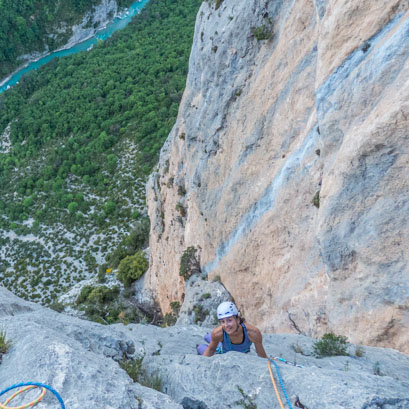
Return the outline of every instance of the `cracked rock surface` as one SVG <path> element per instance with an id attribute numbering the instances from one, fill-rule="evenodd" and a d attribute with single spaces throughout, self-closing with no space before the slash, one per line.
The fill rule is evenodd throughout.
<path id="1" fill-rule="evenodd" d="M 194 325 L 163 328 L 138 324 L 126 325 L 118 324 L 106 326 L 66 315 L 19 299 L 0 286 L 0 325 L 12 345 L 0 364 L 0 384 L 2 389 L 21 382 L 38 382 L 48 384 L 60 393 L 67 408 L 76 409 L 84 407 L 114 409 L 210 409 L 255 407 L 259 409 L 278 408 L 267 366 L 267 360 L 257 357 L 254 349 L 248 354 L 230 353 L 209 358 L 196 355 L 195 345 L 201 342 L 207 328 Z M 277 362 L 286 391 L 293 407 L 297 399 L 308 409 L 407 409 L 409 405 L 409 357 L 394 350 L 369 347 L 362 347 L 358 358 L 355 346 L 349 345 L 349 356 L 345 356 L 317 359 L 312 356 L 313 339 L 299 335 L 264 334 L 264 342 L 267 353 L 300 364 L 302 368 Z M 141 385 L 131 379 L 118 363 L 124 358 L 137 359 L 143 357 L 142 368 L 146 379 L 161 378 L 161 392 Z M 47 393 L 45 398 L 37 407 L 41 409 L 56 407 L 57 403 L 51 393 Z"/>

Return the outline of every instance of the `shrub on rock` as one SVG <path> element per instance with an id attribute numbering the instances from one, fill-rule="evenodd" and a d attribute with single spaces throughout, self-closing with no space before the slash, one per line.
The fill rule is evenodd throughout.
<path id="1" fill-rule="evenodd" d="M 6 334 L 5 330 L 0 330 L 0 355 L 7 353 L 11 345 L 11 341 L 6 339 Z"/>
<path id="2" fill-rule="evenodd" d="M 129 287 L 132 283 L 138 279 L 147 271 L 149 264 L 143 252 L 139 250 L 133 256 L 128 256 L 121 260 L 117 276 L 120 281 L 124 283 L 125 286 Z"/>
<path id="3" fill-rule="evenodd" d="M 348 344 L 347 337 L 343 336 L 338 336 L 332 333 L 325 333 L 319 341 L 315 342 L 313 348 L 313 352 L 316 357 L 343 356 L 348 355 L 347 350 Z"/>

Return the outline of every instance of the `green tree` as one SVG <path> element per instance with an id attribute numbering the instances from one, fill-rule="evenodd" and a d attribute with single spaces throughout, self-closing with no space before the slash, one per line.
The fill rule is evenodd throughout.
<path id="1" fill-rule="evenodd" d="M 25 198 L 23 203 L 24 207 L 26 207 L 27 208 L 32 206 L 33 205 L 33 201 L 32 197 L 29 197 Z"/>
<path id="2" fill-rule="evenodd" d="M 129 286 L 138 279 L 147 271 L 149 264 L 143 252 L 139 250 L 134 255 L 125 257 L 126 258 L 122 259 L 119 265 L 118 275 L 117 276 L 120 281 L 124 283 L 125 286 Z"/>
<path id="3" fill-rule="evenodd" d="M 110 200 L 106 202 L 104 206 L 104 211 L 106 215 L 110 215 L 110 214 L 114 213 L 114 212 L 116 208 L 116 203 Z"/>
<path id="4" fill-rule="evenodd" d="M 72 202 L 68 204 L 68 207 L 67 207 L 70 214 L 75 214 L 77 211 L 79 206 L 77 202 Z"/>

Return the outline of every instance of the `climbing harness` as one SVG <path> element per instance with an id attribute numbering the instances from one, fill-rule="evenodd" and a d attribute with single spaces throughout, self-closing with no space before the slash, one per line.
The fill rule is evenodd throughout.
<path id="1" fill-rule="evenodd" d="M 276 385 L 271 367 L 272 362 L 275 367 L 276 371 L 280 384 L 282 390 L 288 405 L 290 409 L 293 409 L 285 389 L 281 376 L 279 369 L 277 365 L 273 360 L 278 358 L 268 358 L 268 367 L 270 375 L 277 398 L 278 401 L 280 405 L 281 409 L 284 409 L 284 407 L 281 399 Z M 284 360 L 283 360 L 283 362 L 288 362 Z"/>
<path id="2" fill-rule="evenodd" d="M 40 383 L 30 382 L 25 383 L 21 383 L 13 385 L 4 390 L 0 392 L 0 397 L 9 391 L 17 388 L 21 388 L 11 396 L 2 404 L 0 402 L 0 409 L 23 409 L 35 406 L 37 404 L 41 401 L 45 394 L 47 389 L 54 394 L 58 400 L 61 406 L 61 409 L 65 409 L 64 403 L 60 395 L 54 389 L 47 385 Z M 41 393 L 36 399 L 29 403 L 21 406 L 15 407 L 7 406 L 9 402 L 11 402 L 15 397 L 24 392 L 34 388 L 41 388 Z"/>

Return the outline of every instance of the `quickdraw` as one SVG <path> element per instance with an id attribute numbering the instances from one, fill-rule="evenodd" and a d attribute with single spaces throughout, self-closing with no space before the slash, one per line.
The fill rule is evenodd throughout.
<path id="1" fill-rule="evenodd" d="M 17 391 L 12 395 L 2 404 L 0 402 L 0 409 L 24 409 L 35 406 L 37 404 L 42 400 L 47 390 L 53 393 L 57 398 L 61 406 L 61 409 L 65 409 L 64 403 L 60 395 L 54 389 L 47 385 L 40 383 L 30 382 L 25 383 L 21 383 L 13 385 L 6 389 L 0 392 L 0 396 L 1 396 L 14 389 L 18 388 L 22 388 Z M 7 406 L 15 397 L 24 392 L 34 388 L 41 388 L 41 393 L 37 398 L 31 402 L 20 406 L 15 407 Z"/>
<path id="2" fill-rule="evenodd" d="M 304 368 L 304 367 L 295 363 L 288 361 L 283 358 L 279 357 L 275 357 L 271 358 L 274 360 L 278 360 L 289 365 L 290 365 L 300 368 Z"/>

